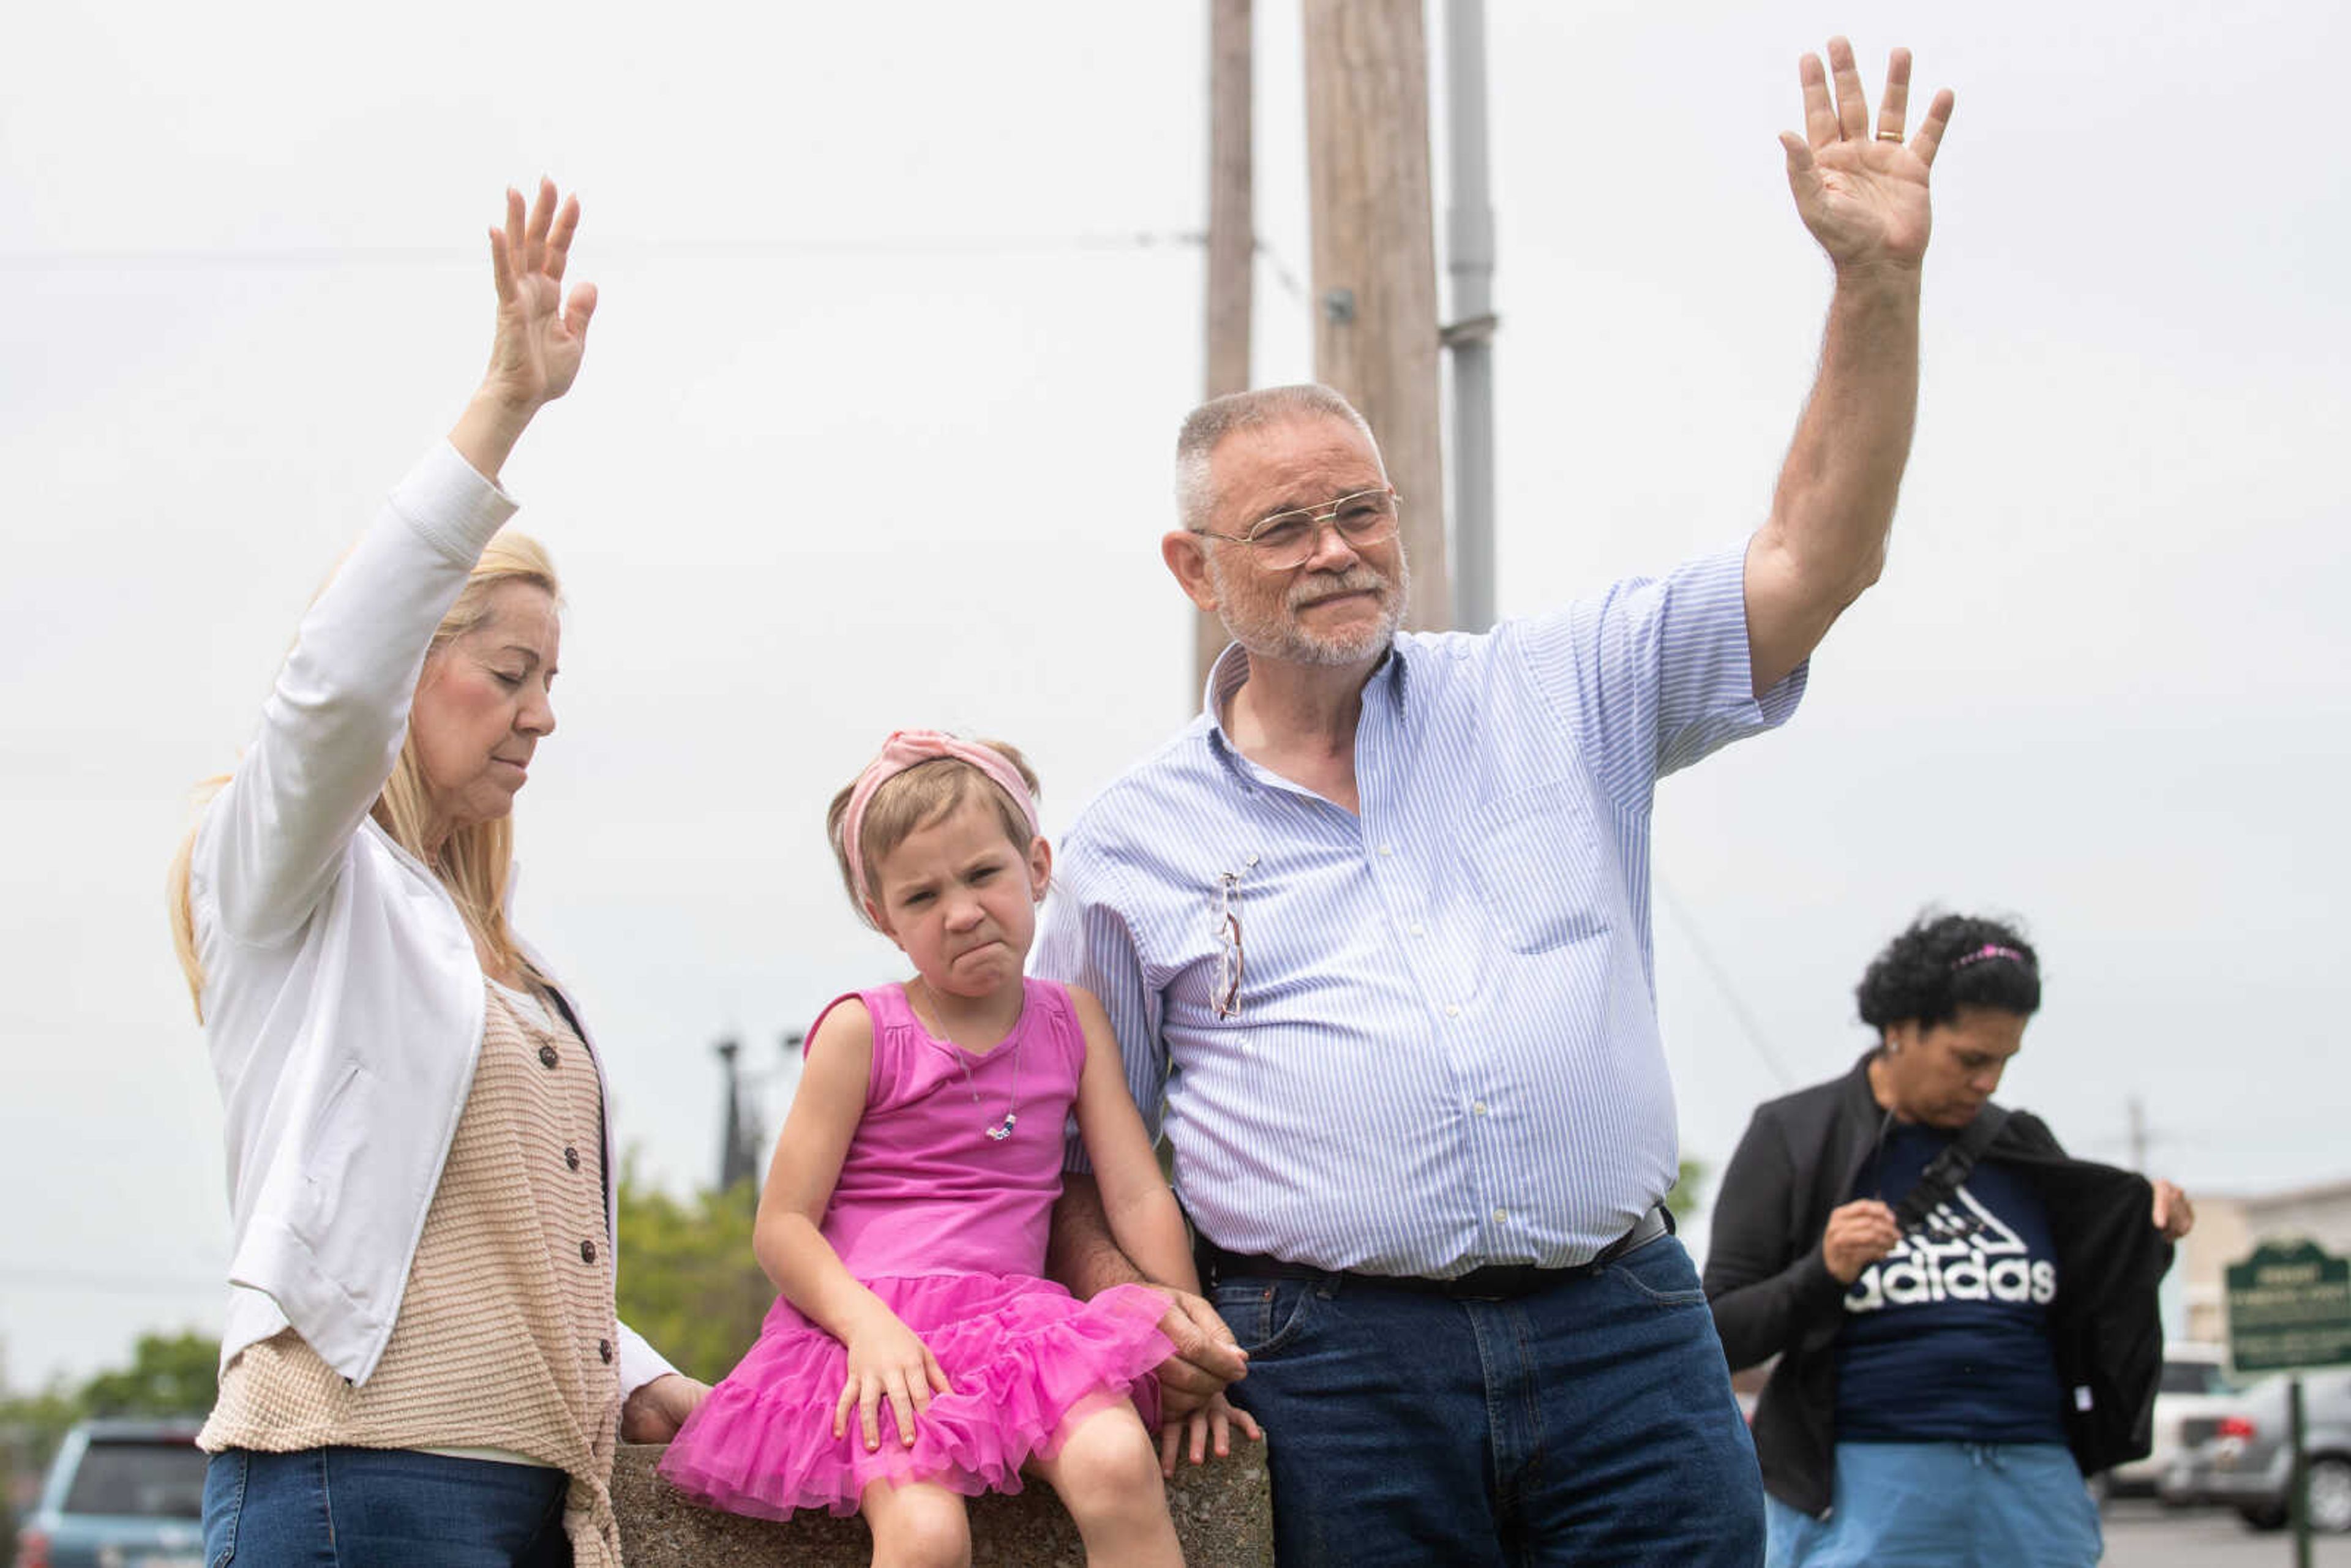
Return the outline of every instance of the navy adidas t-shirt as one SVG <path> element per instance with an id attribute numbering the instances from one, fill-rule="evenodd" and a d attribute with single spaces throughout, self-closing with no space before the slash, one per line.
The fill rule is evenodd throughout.
<path id="1" fill-rule="evenodd" d="M 2059 1284 L 2047 1216 L 2036 1194 L 2016 1173 L 1980 1160 L 1953 1197 L 1910 1231 L 1888 1256 L 1865 1268 L 1844 1299 L 1844 1320 L 1837 1343 L 1836 1438 L 1840 1441 L 2063 1442 L 2062 1389 L 2046 1326 Z M 1855 1197 L 1877 1197 L 1896 1207 L 1953 1134 L 1922 1126 L 1896 1124 L 1887 1134 L 1881 1159 L 1864 1168 Z"/>

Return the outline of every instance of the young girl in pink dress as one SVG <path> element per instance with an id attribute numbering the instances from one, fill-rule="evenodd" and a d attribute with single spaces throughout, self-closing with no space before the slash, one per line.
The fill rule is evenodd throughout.
<path id="1" fill-rule="evenodd" d="M 1151 1370 L 1172 1353 L 1158 1326 L 1169 1300 L 1145 1286 L 1117 1286 L 1083 1303 L 1042 1278 L 1050 1211 L 1060 1191 L 1064 1123 L 1073 1111 L 1118 1243 L 1151 1278 L 1197 1293 L 1184 1224 L 1129 1095 L 1106 1015 L 1091 994 L 1022 976 L 1051 858 L 1036 823 L 1033 774 L 1012 748 L 901 731 L 832 805 L 828 823 L 845 881 L 862 915 L 907 954 L 915 977 L 839 998 L 820 1015 L 760 1203 L 754 1249 L 780 1293 L 756 1346 L 689 1419 L 662 1462 L 662 1474 L 688 1494 L 731 1511 L 778 1518 L 798 1509 L 862 1510 L 881 1563 L 968 1562 L 965 1496 L 1021 1490 L 1023 1470 L 1043 1477 L 1066 1504 L 1095 1563 L 1181 1564 L 1151 1435 L 1158 1404 Z M 1218 1396 L 1190 1418 L 1195 1457 L 1208 1433 L 1223 1454 L 1230 1425 L 1257 1429 Z"/>

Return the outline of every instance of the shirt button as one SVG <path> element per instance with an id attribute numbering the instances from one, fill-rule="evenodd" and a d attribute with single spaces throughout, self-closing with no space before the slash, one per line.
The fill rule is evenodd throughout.
<path id="1" fill-rule="evenodd" d="M 600 1339 L 597 1347 L 601 1361 L 608 1364 L 612 1361 L 613 1354 L 612 1346 L 609 1339 Z"/>
<path id="2" fill-rule="evenodd" d="M 1409 934 L 1416 937 L 1426 936 L 1426 927 L 1420 923 L 1415 922 L 1408 928 Z"/>
<path id="3" fill-rule="evenodd" d="M 1509 1218 L 1508 1210 L 1499 1208 L 1494 1211 L 1493 1218 L 1496 1223 L 1506 1223 Z"/>
<path id="4" fill-rule="evenodd" d="M 542 1044 L 538 1054 L 544 1067 L 552 1070 L 558 1065 L 559 1055 L 553 1044 Z"/>
<path id="5" fill-rule="evenodd" d="M 1393 846 L 1385 844 L 1379 846 L 1378 853 L 1384 858 L 1390 857 L 1394 854 Z"/>
<path id="6" fill-rule="evenodd" d="M 580 1165 L 580 1159 L 576 1147 L 567 1146 L 563 1152 L 563 1157 L 568 1169 L 577 1171 Z"/>
<path id="7" fill-rule="evenodd" d="M 1479 1100 L 1473 1102 L 1471 1108 L 1474 1115 L 1483 1118 L 1488 1113 L 1488 1107 L 1485 1102 Z"/>
<path id="8" fill-rule="evenodd" d="M 580 1246 L 580 1254 L 583 1263 L 591 1263 L 595 1260 L 596 1251 L 593 1241 L 583 1240 Z"/>
<path id="9" fill-rule="evenodd" d="M 1458 1018 L 1462 1010 L 1458 1004 L 1447 1004 L 1445 1009 L 1446 1015 L 1449 1018 Z"/>

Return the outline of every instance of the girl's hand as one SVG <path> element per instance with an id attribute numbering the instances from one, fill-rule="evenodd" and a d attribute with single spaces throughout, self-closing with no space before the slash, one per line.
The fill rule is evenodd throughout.
<path id="1" fill-rule="evenodd" d="M 1210 1447 L 1219 1458 L 1230 1455 L 1230 1433 L 1236 1427 L 1249 1439 L 1261 1440 L 1264 1433 L 1248 1411 L 1230 1405 L 1221 1391 L 1186 1416 L 1163 1425 L 1160 1445 L 1163 1475 L 1172 1479 L 1186 1449 L 1194 1466 L 1204 1464 Z"/>
<path id="2" fill-rule="evenodd" d="M 863 1440 L 869 1452 L 880 1448 L 879 1404 L 885 1396 L 892 1403 L 899 1437 L 909 1448 L 914 1442 L 916 1416 L 927 1410 L 933 1392 L 952 1393 L 952 1386 L 932 1351 L 878 1300 L 844 1338 L 848 1354 L 848 1374 L 836 1407 L 832 1432 L 836 1440 L 845 1435 L 850 1410 L 858 1409 Z"/>

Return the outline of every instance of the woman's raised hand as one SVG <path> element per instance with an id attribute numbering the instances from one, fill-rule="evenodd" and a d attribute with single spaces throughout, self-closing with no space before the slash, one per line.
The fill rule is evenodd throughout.
<path id="1" fill-rule="evenodd" d="M 2176 1241 L 2185 1237 L 2193 1227 L 2195 1220 L 2193 1207 L 2183 1190 L 2169 1180 L 2158 1180 L 2153 1183 L 2152 1222 L 2167 1240 Z"/>
<path id="2" fill-rule="evenodd" d="M 581 214 L 576 193 L 559 204 L 553 181 L 543 179 L 527 214 L 522 193 L 509 187 L 504 228 L 491 228 L 489 237 L 497 300 L 496 331 L 484 388 L 511 404 L 533 410 L 565 394 L 582 363 L 586 331 L 598 298 L 593 284 L 579 284 L 565 300 L 562 287 L 569 249 Z"/>
<path id="3" fill-rule="evenodd" d="M 581 367 L 586 332 L 598 299 L 593 284 L 578 284 L 566 298 L 562 283 L 580 211 L 576 194 L 559 203 L 553 181 L 543 179 L 528 210 L 521 192 L 507 190 L 504 225 L 488 230 L 497 304 L 494 342 L 484 381 L 449 438 L 475 470 L 493 480 L 537 410 L 568 392 Z"/>

